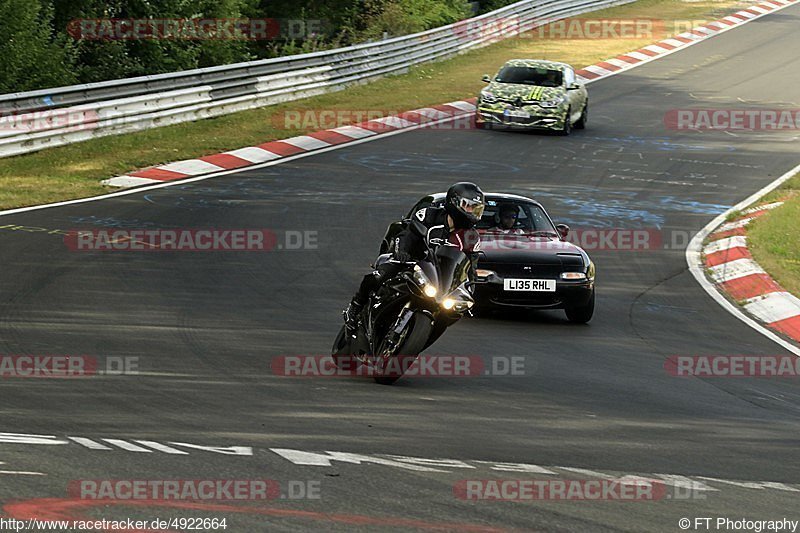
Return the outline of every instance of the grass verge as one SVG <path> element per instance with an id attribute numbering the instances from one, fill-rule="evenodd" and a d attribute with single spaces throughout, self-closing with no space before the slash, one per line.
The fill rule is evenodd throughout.
<path id="1" fill-rule="evenodd" d="M 483 85 L 480 79 L 483 73 L 494 73 L 501 64 L 511 58 L 542 58 L 567 62 L 578 68 L 633 50 L 688 29 L 692 22 L 696 25 L 720 18 L 754 2 L 737 0 L 640 0 L 631 4 L 586 14 L 581 18 L 600 19 L 657 19 L 655 26 L 658 30 L 652 36 L 639 34 L 634 38 L 585 39 L 541 38 L 538 33 L 512 39 L 444 61 L 415 67 L 407 73 L 338 92 L 280 105 L 246 111 L 217 118 L 159 128 L 131 134 L 107 137 L 0 160 L 0 210 L 96 195 L 110 190 L 100 184 L 100 180 L 147 167 L 291 137 L 332 126 L 306 122 L 298 127 L 286 127 L 286 112 L 297 113 L 358 110 L 403 111 L 476 96 Z"/>
<path id="2" fill-rule="evenodd" d="M 796 296 L 800 295 L 800 173 L 763 199 L 768 202 L 783 200 L 784 204 L 752 222 L 748 229 L 748 246 L 755 260 L 779 283 L 787 290 Z"/>

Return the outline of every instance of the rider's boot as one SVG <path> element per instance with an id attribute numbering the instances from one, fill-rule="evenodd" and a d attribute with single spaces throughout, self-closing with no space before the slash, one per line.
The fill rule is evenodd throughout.
<path id="1" fill-rule="evenodd" d="M 365 304 L 356 298 L 353 298 L 347 308 L 343 311 L 343 315 L 346 329 L 348 334 L 352 335 L 356 332 L 358 325 L 358 318 Z"/>

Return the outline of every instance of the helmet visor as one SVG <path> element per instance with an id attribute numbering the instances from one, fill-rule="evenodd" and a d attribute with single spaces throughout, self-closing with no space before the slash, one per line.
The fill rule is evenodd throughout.
<path id="1" fill-rule="evenodd" d="M 467 215 L 472 217 L 477 220 L 481 218 L 483 214 L 485 206 L 484 202 L 480 200 L 472 200 L 465 198 L 461 198 L 458 203 L 458 207 L 460 211 Z"/>

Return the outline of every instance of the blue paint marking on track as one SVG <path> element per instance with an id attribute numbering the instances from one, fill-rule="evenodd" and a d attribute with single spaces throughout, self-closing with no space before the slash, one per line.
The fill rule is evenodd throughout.
<path id="1" fill-rule="evenodd" d="M 734 146 L 713 147 L 696 144 L 692 144 L 677 142 L 664 138 L 648 138 L 635 136 L 617 137 L 610 137 L 589 136 L 580 138 L 583 140 L 592 140 L 605 142 L 614 144 L 616 148 L 621 146 L 628 147 L 634 146 L 639 147 L 651 146 L 660 151 L 674 151 L 676 150 L 689 151 L 721 150 L 729 152 L 737 151 Z"/>
<path id="2" fill-rule="evenodd" d="M 401 156 L 381 154 L 368 154 L 342 153 L 339 158 L 350 163 L 354 163 L 378 171 L 390 170 L 395 171 L 413 171 L 429 173 L 433 172 L 450 174 L 465 173 L 470 174 L 492 172 L 519 172 L 519 168 L 512 165 L 481 160 L 472 160 L 460 158 L 444 158 L 420 154 L 405 154 Z"/>

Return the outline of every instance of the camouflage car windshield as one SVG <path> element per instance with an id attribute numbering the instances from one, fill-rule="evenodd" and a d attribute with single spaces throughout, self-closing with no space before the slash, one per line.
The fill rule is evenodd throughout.
<path id="1" fill-rule="evenodd" d="M 563 74 L 561 71 L 541 68 L 518 66 L 509 66 L 502 67 L 494 81 L 501 83 L 506 83 L 532 85 L 548 87 L 558 87 L 562 85 L 563 81 Z"/>

